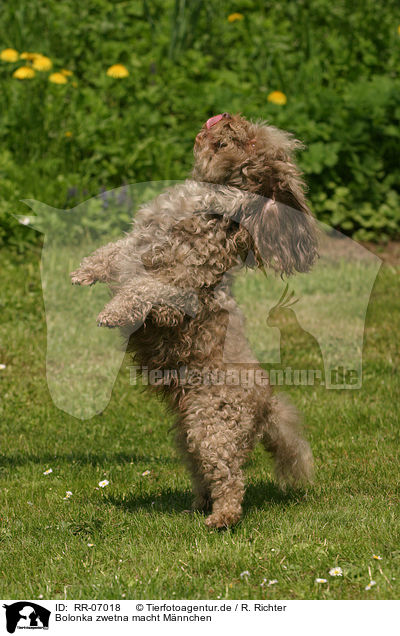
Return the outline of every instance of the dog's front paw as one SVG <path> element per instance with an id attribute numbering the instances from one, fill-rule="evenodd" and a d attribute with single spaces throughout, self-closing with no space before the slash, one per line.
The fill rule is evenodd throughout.
<path id="1" fill-rule="evenodd" d="M 96 283 L 96 279 L 91 272 L 86 271 L 82 269 L 78 269 L 70 273 L 71 283 L 74 285 L 90 286 Z"/>
<path id="2" fill-rule="evenodd" d="M 118 327 L 128 327 L 135 330 L 142 325 L 151 308 L 150 302 L 142 303 L 136 299 L 129 299 L 129 301 L 122 299 L 117 295 L 106 305 L 102 312 L 98 315 L 97 320 L 98 326 L 102 326 L 111 328 Z"/>
<path id="3" fill-rule="evenodd" d="M 103 327 L 113 328 L 126 326 L 129 322 L 129 316 L 121 312 L 120 312 L 106 308 L 99 314 L 97 318 L 97 322 L 98 326 Z"/>
<path id="4" fill-rule="evenodd" d="M 97 316 L 97 325 L 100 327 L 106 327 L 110 328 L 119 327 L 118 323 L 114 317 L 110 316 L 109 312 L 103 311 Z"/>

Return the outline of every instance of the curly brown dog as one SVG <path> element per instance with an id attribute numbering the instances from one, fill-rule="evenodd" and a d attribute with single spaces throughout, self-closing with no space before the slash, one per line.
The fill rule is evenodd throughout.
<path id="1" fill-rule="evenodd" d="M 167 397 L 177 414 L 176 430 L 178 443 L 192 477 L 195 509 L 213 508 L 206 520 L 207 526 L 220 528 L 235 524 L 241 516 L 244 491 L 243 463 L 259 439 L 274 458 L 278 480 L 282 486 L 310 480 L 313 467 L 311 448 L 301 435 L 296 409 L 273 393 L 267 382 L 262 386 L 244 382 L 202 382 L 205 371 L 227 378 L 233 367 L 261 372 L 259 365 L 251 355 L 244 333 L 242 318 L 230 291 L 230 271 L 237 266 L 269 267 L 283 276 L 308 271 L 317 257 L 315 226 L 304 195 L 304 185 L 292 155 L 302 145 L 289 134 L 271 126 L 249 122 L 240 116 L 225 113 L 208 119 L 197 136 L 194 148 L 195 162 L 191 179 L 166 191 L 138 211 L 131 232 L 124 238 L 101 248 L 83 260 L 79 269 L 71 274 L 73 284 L 90 285 L 99 280 L 109 285 L 113 297 L 98 317 L 98 325 L 122 328 L 139 365 L 164 374 L 157 389 Z"/>

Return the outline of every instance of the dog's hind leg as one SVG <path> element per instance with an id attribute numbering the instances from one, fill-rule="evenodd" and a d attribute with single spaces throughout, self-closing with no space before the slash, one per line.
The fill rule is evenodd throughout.
<path id="1" fill-rule="evenodd" d="M 238 522 L 242 513 L 242 504 L 245 488 L 242 467 L 255 442 L 254 423 L 250 407 L 243 403 L 242 394 L 235 388 L 230 391 L 225 387 L 215 387 L 194 390 L 193 395 L 185 396 L 185 413 L 183 422 L 186 432 L 189 453 L 193 454 L 200 471 L 197 476 L 205 486 L 210 494 L 213 510 L 206 520 L 206 526 L 224 529 Z"/>
<path id="2" fill-rule="evenodd" d="M 276 478 L 281 487 L 303 484 L 311 481 L 313 473 L 313 456 L 310 446 L 301 434 L 300 418 L 298 412 L 292 404 L 281 396 L 269 396 L 259 410 L 257 418 L 263 419 L 257 424 L 262 434 L 262 442 L 266 450 L 271 453 L 274 459 Z"/>
<path id="3" fill-rule="evenodd" d="M 244 476 L 241 468 L 244 461 L 239 448 L 229 431 L 221 431 L 221 427 L 215 428 L 205 424 L 207 434 L 199 441 L 195 452 L 198 464 L 201 468 L 196 481 L 206 485 L 206 489 L 210 494 L 212 506 L 212 511 L 205 522 L 208 527 L 226 528 L 237 523 L 242 515 L 242 503 L 244 495 Z"/>
<path id="4" fill-rule="evenodd" d="M 193 454 L 188 451 L 188 446 L 186 434 L 179 428 L 176 437 L 176 442 L 182 458 L 191 475 L 192 487 L 194 498 L 191 509 L 200 511 L 207 510 L 211 505 L 211 496 L 210 491 L 204 479 L 200 463 Z"/>

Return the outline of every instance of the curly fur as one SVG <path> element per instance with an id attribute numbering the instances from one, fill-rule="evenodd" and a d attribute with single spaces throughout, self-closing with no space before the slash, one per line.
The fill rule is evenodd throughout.
<path id="1" fill-rule="evenodd" d="M 304 194 L 304 184 L 292 157 L 301 144 L 289 134 L 262 123 L 252 123 L 239 116 L 224 115 L 212 127 L 205 124 L 196 138 L 192 179 L 165 192 L 138 211 L 131 232 L 121 240 L 104 246 L 82 261 L 80 268 L 71 274 L 73 284 L 89 285 L 101 280 L 109 285 L 113 297 L 97 318 L 100 325 L 121 328 L 138 363 L 152 370 L 173 370 L 185 368 L 193 375 L 209 368 L 213 372 L 229 370 L 233 365 L 226 359 L 228 352 L 243 369 L 259 369 L 257 361 L 251 357 L 243 328 L 243 321 L 230 292 L 230 271 L 244 263 L 260 267 L 269 266 L 282 275 L 308 271 L 318 255 L 314 224 Z M 236 523 L 241 516 L 244 491 L 243 464 L 258 440 L 275 459 L 277 479 L 282 486 L 310 480 L 313 463 L 310 447 L 301 435 L 298 416 L 293 406 L 273 395 L 270 387 L 231 386 L 227 384 L 182 382 L 173 374 L 156 389 L 164 395 L 177 413 L 176 430 L 177 443 L 192 476 L 195 509 L 212 508 L 205 524 L 220 528 Z M 226 340 L 228 321 L 230 340 Z"/>

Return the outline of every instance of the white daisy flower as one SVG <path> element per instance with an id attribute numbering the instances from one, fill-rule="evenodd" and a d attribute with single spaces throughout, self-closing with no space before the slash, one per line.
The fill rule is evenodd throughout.
<path id="1" fill-rule="evenodd" d="M 316 578 L 315 581 L 317 583 L 326 583 L 328 582 L 327 579 L 321 578 Z"/>
<path id="2" fill-rule="evenodd" d="M 103 488 L 109 485 L 109 481 L 107 480 L 102 480 L 104 481 L 100 481 L 98 485 L 102 488 Z"/>
<path id="3" fill-rule="evenodd" d="M 339 576 L 343 576 L 343 571 L 341 567 L 333 567 L 335 568 L 331 568 L 329 571 L 330 576 L 335 577 Z"/>
<path id="4" fill-rule="evenodd" d="M 90 547 L 94 547 L 94 544 L 92 543 L 88 543 L 87 546 Z"/>
<path id="5" fill-rule="evenodd" d="M 367 585 L 365 588 L 366 591 L 369 591 L 372 587 L 376 585 L 376 581 L 372 580 Z"/>
<path id="6" fill-rule="evenodd" d="M 1 365 L 0 363 L 0 370 L 2 370 L 6 369 L 6 365 L 2 363 Z"/>
<path id="7" fill-rule="evenodd" d="M 374 553 L 373 558 L 373 559 L 381 561 L 379 560 L 382 560 L 382 557 L 378 555 L 375 555 Z"/>
<path id="8" fill-rule="evenodd" d="M 268 582 L 268 586 L 270 586 L 274 585 L 278 583 L 278 580 L 274 579 L 273 580 L 269 580 Z"/>
<path id="9" fill-rule="evenodd" d="M 150 475 L 151 471 L 149 470 L 145 470 L 142 474 L 142 476 L 145 476 Z"/>
<path id="10" fill-rule="evenodd" d="M 64 498 L 62 499 L 67 500 L 71 498 L 73 493 L 70 491 L 66 491 L 66 494 Z"/>
<path id="11" fill-rule="evenodd" d="M 26 216 L 22 217 L 20 217 L 19 220 L 20 224 L 25 225 L 29 225 L 30 221 L 30 217 Z"/>
<path id="12" fill-rule="evenodd" d="M 244 571 L 240 573 L 240 578 L 242 578 L 250 576 L 250 572 L 248 571 Z"/>
<path id="13" fill-rule="evenodd" d="M 54 471 L 50 468 L 42 473 L 44 474 L 42 475 L 47 475 L 52 473 Z"/>

